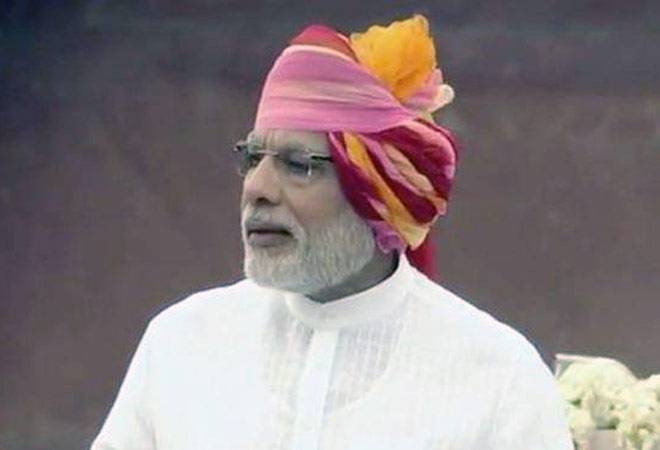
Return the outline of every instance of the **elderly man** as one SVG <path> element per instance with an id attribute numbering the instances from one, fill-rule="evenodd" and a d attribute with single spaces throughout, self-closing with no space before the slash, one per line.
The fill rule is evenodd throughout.
<path id="1" fill-rule="evenodd" d="M 443 83 L 425 18 L 418 16 L 347 37 L 319 24 L 305 29 L 279 57 L 266 79 L 253 132 L 235 148 L 243 176 L 242 219 L 246 279 L 233 285 L 202 291 L 164 310 L 151 321 L 137 349 L 110 414 L 92 446 L 92 450 L 203 450 L 207 449 L 382 450 L 438 449 L 457 450 L 569 450 L 572 446 L 562 404 L 552 377 L 533 346 L 521 335 L 432 281 L 418 269 L 430 270 L 426 239 L 432 223 L 444 212 L 456 161 L 456 146 L 448 131 L 434 123 L 430 113 L 452 100 L 453 90 Z"/>

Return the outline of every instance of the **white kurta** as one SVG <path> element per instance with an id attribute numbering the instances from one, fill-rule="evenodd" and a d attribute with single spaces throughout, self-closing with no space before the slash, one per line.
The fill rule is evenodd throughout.
<path id="1" fill-rule="evenodd" d="M 552 375 L 532 345 L 521 334 L 426 278 L 402 257 L 395 274 L 369 290 L 325 304 L 318 304 L 303 296 L 266 289 L 244 280 L 233 285 L 197 293 L 161 312 L 150 322 L 134 356 L 113 407 L 91 450 L 423 450 L 572 450 L 563 406 Z"/>

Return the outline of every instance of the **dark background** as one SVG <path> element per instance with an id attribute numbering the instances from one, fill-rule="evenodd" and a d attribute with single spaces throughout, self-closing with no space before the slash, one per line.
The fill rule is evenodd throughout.
<path id="1" fill-rule="evenodd" d="M 230 164 L 230 146 L 250 130 L 262 79 L 286 40 L 312 21 L 326 23 L 348 33 L 420 12 L 429 17 L 446 80 L 456 88 L 457 98 L 437 119 L 455 131 L 462 145 L 456 185 L 448 213 L 436 231 L 442 284 L 519 330 L 535 343 L 550 366 L 556 352 L 578 352 L 619 358 L 641 377 L 660 370 L 660 49 L 660 1 L 588 0 L 323 1 L 101 0 L 96 1 L 3 1 L 0 15 L 0 450 L 83 449 L 91 442 L 109 408 L 146 321 L 165 306 L 203 288 L 236 280 L 241 276 L 241 248 L 238 224 L 240 183 Z"/>

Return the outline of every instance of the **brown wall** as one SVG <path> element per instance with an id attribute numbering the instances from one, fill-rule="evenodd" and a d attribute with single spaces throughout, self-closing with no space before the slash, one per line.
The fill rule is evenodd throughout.
<path id="1" fill-rule="evenodd" d="M 56 7 L 47 2 L 15 2 L 16 8 L 4 6 L 0 67 L 0 449 L 85 449 L 105 416 L 146 321 L 160 309 L 198 289 L 235 280 L 241 276 L 238 214 L 239 178 L 233 175 L 229 152 L 232 143 L 249 131 L 262 77 L 287 38 L 311 21 L 327 22 L 347 32 L 421 11 L 431 19 L 447 80 L 457 89 L 457 100 L 437 119 L 454 130 L 462 143 L 457 182 L 449 212 L 436 233 L 443 284 L 527 335 L 538 347 L 549 365 L 555 352 L 581 352 L 618 357 L 641 376 L 660 371 L 660 239 L 660 52 L 660 36 L 653 28 L 660 18 L 660 9 L 649 2 L 591 1 L 447 2 L 439 7 L 412 1 L 388 7 L 374 1 L 352 10 L 349 1 L 284 5 L 280 2 L 151 1 L 147 2 L 79 2 Z"/>

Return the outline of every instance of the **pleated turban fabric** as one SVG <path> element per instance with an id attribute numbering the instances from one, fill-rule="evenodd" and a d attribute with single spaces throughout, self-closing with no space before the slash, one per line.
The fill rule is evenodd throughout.
<path id="1" fill-rule="evenodd" d="M 324 25 L 310 25 L 294 38 L 277 59 L 267 77 L 259 104 L 254 128 L 303 130 L 327 133 L 331 153 L 343 192 L 355 210 L 373 229 L 377 245 L 384 252 L 418 249 L 425 241 L 431 227 L 439 216 L 445 214 L 457 162 L 457 144 L 448 130 L 434 123 L 431 113 L 450 102 L 454 94 L 452 88 L 443 82 L 443 76 L 436 64 L 436 53 L 426 17 L 416 15 L 409 19 L 394 22 L 388 26 L 373 26 L 363 33 L 353 33 L 348 37 Z"/>

